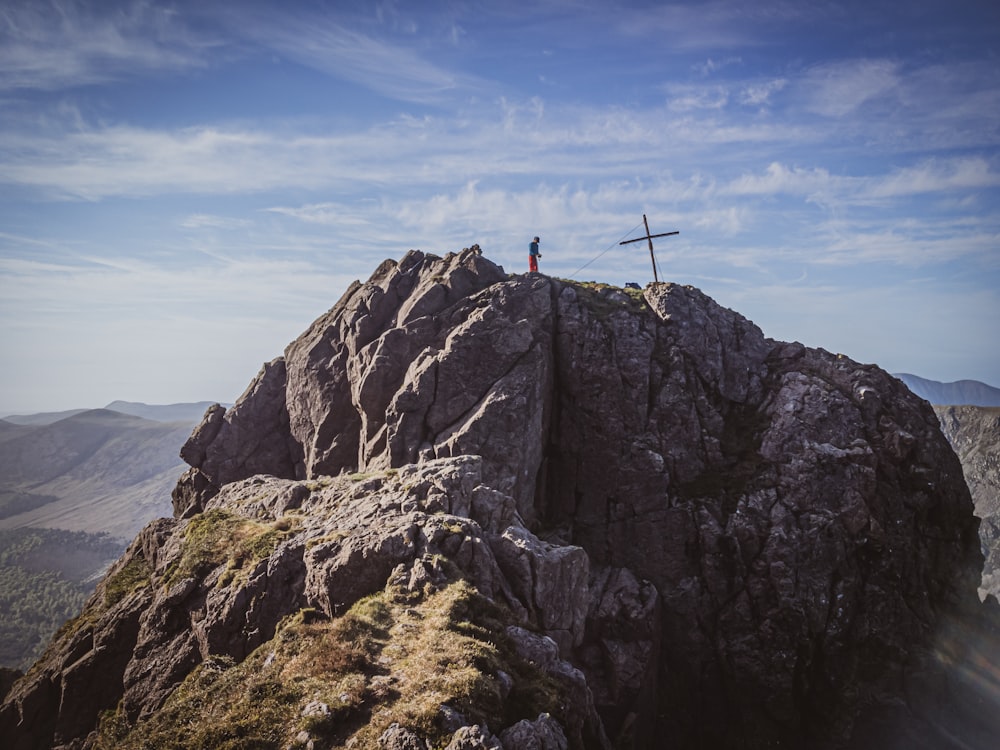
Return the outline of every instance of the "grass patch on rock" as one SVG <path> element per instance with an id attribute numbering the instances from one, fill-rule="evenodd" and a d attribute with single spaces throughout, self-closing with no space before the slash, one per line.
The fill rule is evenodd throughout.
<path id="1" fill-rule="evenodd" d="M 111 608 L 127 596 L 140 589 L 150 585 L 151 581 L 150 575 L 151 573 L 150 566 L 144 558 L 136 556 L 104 582 L 104 604 L 106 608 Z"/>
<path id="2" fill-rule="evenodd" d="M 576 290 L 580 301 L 597 319 L 604 320 L 612 315 L 623 311 L 636 312 L 649 309 L 641 290 L 625 289 L 598 282 L 568 282 Z"/>
<path id="3" fill-rule="evenodd" d="M 432 747 L 443 747 L 451 737 L 445 716 L 460 714 L 466 723 L 484 723 L 496 731 L 523 718 L 533 718 L 543 711 L 559 712 L 559 687 L 552 679 L 518 657 L 504 632 L 509 614 L 479 594 L 468 582 L 455 579 L 418 600 L 391 588 L 356 602 L 345 615 L 329 621 L 313 610 L 304 610 L 282 622 L 274 638 L 238 664 L 227 658 L 211 658 L 193 671 L 157 713 L 133 726 L 117 711 L 103 716 L 96 749 L 191 748 L 238 750 L 305 747 L 310 741 L 317 747 L 377 748 L 379 736 L 394 722 L 427 737 Z"/>
<path id="4" fill-rule="evenodd" d="M 192 519 L 185 530 L 184 548 L 180 558 L 168 570 L 164 578 L 164 585 L 169 586 L 184 578 L 202 575 L 208 570 L 224 564 L 226 568 L 221 578 L 224 583 L 230 582 L 252 562 L 256 562 L 270 556 L 281 542 L 291 535 L 294 522 L 287 518 L 265 523 L 220 509 L 212 509 Z"/>

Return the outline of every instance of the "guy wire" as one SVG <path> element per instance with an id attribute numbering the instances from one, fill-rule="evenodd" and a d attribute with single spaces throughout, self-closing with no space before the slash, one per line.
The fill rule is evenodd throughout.
<path id="1" fill-rule="evenodd" d="M 607 248 L 585 264 L 571 274 L 570 275 L 571 278 L 597 260 L 617 245 L 618 245 L 621 239 L 623 239 L 634 232 L 640 226 L 641 222 L 628 231 L 620 238 L 614 242 Z"/>

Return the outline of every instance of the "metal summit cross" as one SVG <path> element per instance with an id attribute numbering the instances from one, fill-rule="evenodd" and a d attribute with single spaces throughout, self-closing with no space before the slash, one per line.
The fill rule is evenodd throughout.
<path id="1" fill-rule="evenodd" d="M 654 282 L 659 283 L 653 247 L 652 239 L 654 238 L 675 235 L 679 234 L 679 231 L 670 232 L 652 235 L 650 232 L 646 215 L 643 213 L 643 220 L 646 231 L 646 236 L 620 242 L 619 245 L 623 245 L 647 239 L 654 273 Z"/>

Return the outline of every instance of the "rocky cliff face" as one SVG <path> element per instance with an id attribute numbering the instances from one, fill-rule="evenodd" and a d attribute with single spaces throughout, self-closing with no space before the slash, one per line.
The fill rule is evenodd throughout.
<path id="1" fill-rule="evenodd" d="M 996 600 L 981 605 L 976 593 L 982 563 L 972 502 L 958 462 L 929 406 L 882 370 L 819 350 L 769 340 L 751 323 L 690 287 L 659 283 L 638 294 L 530 275 L 511 277 L 472 249 L 441 258 L 414 251 L 357 285 L 261 372 L 232 409 L 211 408 L 181 453 L 190 466 L 174 492 L 175 517 L 148 526 L 39 664 L 13 688 L 0 710 L 2 734 L 10 747 L 215 747 L 544 748 L 987 747 L 1000 729 L 989 706 Z"/>
<path id="2" fill-rule="evenodd" d="M 943 432 L 953 447 L 961 462 L 966 480 L 971 492 L 977 516 L 981 519 L 980 537 L 985 559 L 980 595 L 1000 596 L 1000 408 L 969 406 L 933 406 L 940 419 Z"/>

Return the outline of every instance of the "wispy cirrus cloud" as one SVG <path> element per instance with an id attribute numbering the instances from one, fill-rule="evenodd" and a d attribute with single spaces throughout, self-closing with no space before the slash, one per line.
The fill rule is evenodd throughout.
<path id="1" fill-rule="evenodd" d="M 833 175 L 826 168 L 805 168 L 773 162 L 761 173 L 745 173 L 720 186 L 716 192 L 721 195 L 754 196 L 800 195 L 810 197 L 822 197 L 845 204 L 867 204 L 875 200 L 903 198 L 924 194 L 959 196 L 972 192 L 1000 187 L 1000 171 L 987 159 L 980 157 L 950 157 L 924 160 L 910 167 L 893 169 L 885 173 Z"/>
<path id="2" fill-rule="evenodd" d="M 295 11 L 282 8 L 273 12 L 259 13 L 240 11 L 230 19 L 245 37 L 283 57 L 336 78 L 358 84 L 384 96 L 401 101 L 436 104 L 459 94 L 467 95 L 473 91 L 481 93 L 494 87 L 485 80 L 464 72 L 449 69 L 432 61 L 426 52 L 415 48 L 406 34 L 385 38 L 367 34 L 355 28 L 349 28 L 328 17 L 308 17 L 298 15 Z M 451 38 L 451 31 L 440 40 L 444 43 Z"/>
<path id="3" fill-rule="evenodd" d="M 718 59 L 709 58 L 702 62 L 697 63 L 692 66 L 693 70 L 703 76 L 708 76 L 728 67 L 742 65 L 743 61 L 741 57 L 731 56 L 720 60 Z"/>
<path id="4" fill-rule="evenodd" d="M 983 156 L 940 157 L 889 170 L 887 165 L 866 164 L 862 174 L 843 167 L 837 175 L 812 160 L 809 151 L 828 131 L 764 117 L 746 123 L 721 111 L 673 113 L 653 110 L 615 108 L 551 107 L 535 97 L 522 104 L 503 100 L 457 118 L 399 117 L 359 129 L 310 134 L 283 126 L 201 126 L 171 129 L 90 125 L 78 120 L 42 131 L 8 131 L 0 141 L 0 183 L 33 189 L 58 198 L 97 200 L 112 196 L 147 196 L 172 193 L 231 195 L 281 190 L 347 190 L 363 197 L 416 189 L 436 191 L 475 180 L 484 185 L 574 181 L 593 190 L 625 175 L 649 185 L 670 184 L 669 199 L 800 196 L 825 203 L 860 204 L 918 194 L 938 194 L 959 202 L 971 192 L 1000 186 L 1000 169 Z M 736 171 L 729 154 L 771 156 L 766 167 Z M 323 206 L 321 196 L 311 204 Z"/>
<path id="5" fill-rule="evenodd" d="M 203 229 L 207 228 L 228 230 L 235 229 L 242 229 L 251 226 L 253 222 L 249 219 L 209 214 L 191 214 L 180 221 L 180 226 L 186 229 Z"/>
<path id="6" fill-rule="evenodd" d="M 668 99 L 668 106 L 672 111 L 683 112 L 698 110 L 718 110 L 726 107 L 730 100 L 730 95 L 728 87 L 720 85 L 712 86 L 695 86 L 670 84 L 666 87 Z"/>
<path id="7" fill-rule="evenodd" d="M 327 202 L 308 204 L 300 206 L 279 206 L 267 207 L 264 211 L 294 219 L 305 223 L 325 226 L 354 227 L 366 227 L 370 225 L 369 221 L 361 217 L 358 205 L 328 201 Z M 368 203 L 369 208 L 374 207 L 375 203 Z"/>
<path id="8" fill-rule="evenodd" d="M 972 260 L 980 270 L 996 270 L 996 232 L 984 231 L 985 227 L 964 227 L 947 220 L 912 220 L 885 222 L 856 220 L 850 223 L 839 220 L 823 222 L 815 229 L 816 247 L 822 247 L 822 252 L 814 252 L 809 261 L 815 265 L 854 266 L 863 263 L 887 263 L 900 268 L 917 268 L 943 264 L 961 260 Z"/>
<path id="9" fill-rule="evenodd" d="M 679 166 L 691 160 L 687 154 L 713 146 L 748 142 L 789 142 L 794 134 L 770 124 L 744 126 L 682 117 L 664 122 L 661 113 L 616 109 L 545 108 L 539 101 L 526 109 L 501 102 L 460 118 L 397 118 L 358 130 L 336 131 L 312 135 L 276 127 L 227 125 L 156 129 L 125 125 L 106 126 L 75 122 L 42 130 L 23 128 L 5 133 L 0 143 L 0 183 L 37 189 L 52 197 L 94 200 L 120 195 L 145 196 L 176 192 L 230 195 L 286 188 L 317 189 L 339 186 L 368 187 L 445 184 L 483 176 L 593 176 L 662 171 L 648 161 L 648 149 L 656 149 L 662 159 L 677 154 Z"/>
<path id="10" fill-rule="evenodd" d="M 281 164 L 274 160 L 264 165 L 254 181 L 246 182 L 252 171 L 243 166 L 245 157 L 265 150 L 272 142 L 271 136 L 245 131 L 226 131 L 211 127 L 189 128 L 173 131 L 161 131 L 129 126 L 113 126 L 60 133 L 7 135 L 0 150 L 4 159 L 4 182 L 39 188 L 57 197 L 95 200 L 114 195 L 148 195 L 174 191 L 229 193 L 282 182 L 282 177 L 274 173 L 294 170 L 294 159 Z M 289 173 L 284 179 L 285 185 L 291 177 Z"/>
<path id="11" fill-rule="evenodd" d="M 929 193 L 939 193 L 985 189 L 1000 187 L 1000 171 L 986 159 L 981 157 L 961 157 L 948 159 L 933 159 L 922 162 L 916 166 L 895 170 L 883 177 L 876 179 L 865 192 L 869 196 L 875 198 L 890 198 Z"/>
<path id="12" fill-rule="evenodd" d="M 98 83 L 133 75 L 138 71 L 193 68 L 204 65 L 206 51 L 218 44 L 210 38 L 183 25 L 172 11 L 151 2 L 140 0 L 119 4 L 114 13 L 100 12 L 92 4 L 74 1 L 58 2 L 51 0 L 17 0 L 0 8 L 0 90 L 26 89 L 47 90 Z"/>
<path id="13" fill-rule="evenodd" d="M 170 395 L 196 359 L 214 373 L 236 369 L 236 384 L 211 396 L 193 379 L 190 397 L 233 398 L 255 371 L 356 278 L 412 247 L 443 254 L 478 241 L 492 260 L 523 271 L 527 238 L 543 236 L 545 273 L 621 283 L 650 276 L 646 248 L 616 242 L 635 235 L 645 212 L 654 232 L 680 230 L 655 247 L 661 270 L 680 283 L 694 283 L 778 336 L 855 353 L 864 338 L 873 362 L 904 338 L 920 340 L 905 368 L 926 375 L 952 354 L 957 376 L 977 376 L 960 342 L 969 330 L 988 342 L 997 308 L 1000 80 L 996 76 L 994 12 L 957 10 L 942 1 L 909 5 L 671 0 L 665 3 L 562 0 L 498 4 L 359 2 L 234 0 L 8 0 L 0 9 L 0 329 L 12 374 L 0 390 L 14 400 L 22 387 L 41 387 L 77 402 L 81 386 L 109 388 L 104 371 L 82 380 L 78 368 L 96 360 L 120 373 L 144 364 L 140 382 Z M 996 352 L 976 344 L 980 373 L 996 373 Z"/>
<path id="14" fill-rule="evenodd" d="M 770 104 L 772 97 L 783 89 L 788 85 L 788 80 L 784 78 L 780 78 L 759 82 L 751 82 L 744 85 L 740 91 L 739 100 L 742 104 L 750 106 L 764 106 Z"/>
<path id="15" fill-rule="evenodd" d="M 842 182 L 832 177 L 826 169 L 790 167 L 773 161 L 762 174 L 744 174 L 719 188 L 719 194 L 740 196 L 755 195 L 771 195 L 790 194 L 807 195 L 820 191 L 828 191 Z"/>
<path id="16" fill-rule="evenodd" d="M 60 199 L 98 200 L 111 196 L 144 196 L 182 192 L 229 195 L 293 187 L 314 189 L 360 178 L 377 181 L 391 177 L 393 170 L 385 162 L 377 169 L 371 165 L 375 156 L 388 154 L 398 138 L 380 139 L 378 135 L 365 132 L 326 136 L 294 135 L 263 129 L 204 126 L 165 130 L 126 126 L 111 126 L 61 132 L 7 134 L 0 145 L 1 182 L 33 188 Z"/>
<path id="17" fill-rule="evenodd" d="M 764 18 L 772 26 L 797 15 L 794 5 L 783 2 L 755 3 L 734 3 L 723 0 L 710 0 L 709 2 L 691 3 L 674 2 L 616 10 L 615 24 L 627 35 L 639 37 L 668 36 L 671 48 L 679 50 L 728 50 L 755 46 L 761 43 L 756 28 Z"/>
<path id="18" fill-rule="evenodd" d="M 887 95 L 895 90 L 901 82 L 899 66 L 895 61 L 880 59 L 856 59 L 823 64 L 813 67 L 800 81 L 806 106 L 809 110 L 828 117 L 842 117 L 854 112 L 868 101 Z"/>

